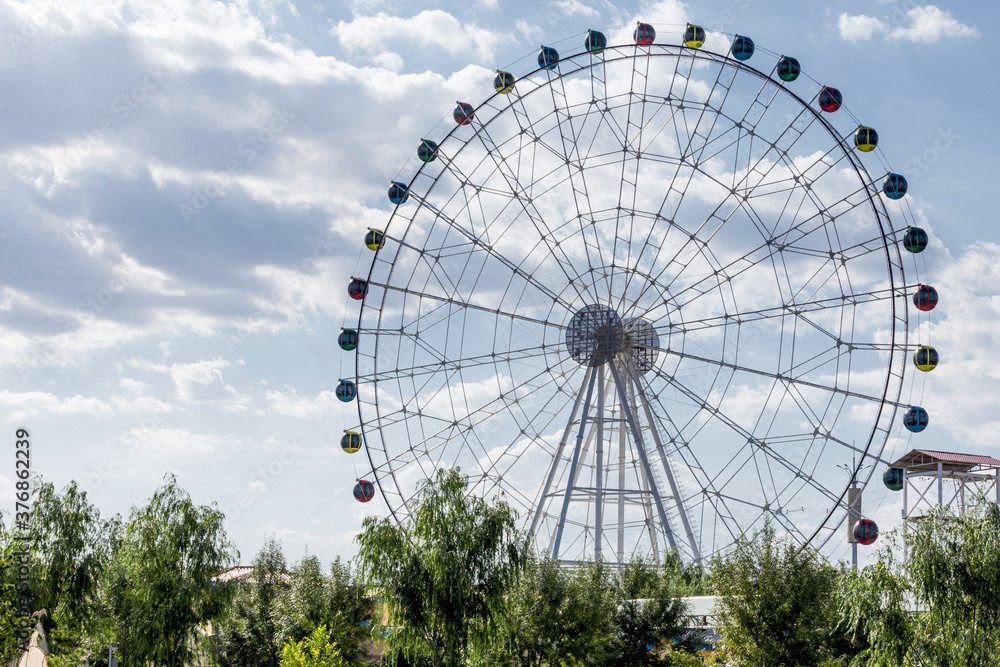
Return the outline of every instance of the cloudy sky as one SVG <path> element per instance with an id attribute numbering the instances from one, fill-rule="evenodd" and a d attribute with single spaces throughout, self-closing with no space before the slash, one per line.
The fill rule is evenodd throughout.
<path id="1" fill-rule="evenodd" d="M 106 517 L 147 499 L 170 470 L 198 503 L 218 502 L 229 516 L 229 530 L 247 563 L 269 531 L 281 538 L 291 559 L 315 552 L 325 561 L 356 552 L 352 540 L 364 516 L 385 511 L 377 502 L 362 506 L 350 496 L 365 460 L 340 452 L 339 435 L 357 418 L 332 395 L 338 379 L 353 372 L 352 362 L 335 344 L 341 326 L 357 320 L 357 304 L 346 297 L 345 284 L 372 261 L 362 246 L 363 230 L 388 216 L 385 189 L 410 159 L 418 139 L 449 120 L 454 101 L 485 99 L 496 68 L 527 72 L 541 43 L 580 43 L 588 27 L 613 32 L 640 19 L 655 24 L 662 42 L 688 20 L 723 33 L 744 33 L 769 50 L 796 56 L 811 77 L 841 89 L 852 112 L 879 130 L 884 157 L 910 181 L 910 207 L 934 240 L 921 261 L 942 298 L 926 333 L 943 356 L 942 366 L 912 390 L 934 423 L 919 441 L 895 442 L 887 459 L 911 446 L 1000 455 L 1000 377 L 994 355 L 1000 344 L 1000 251 L 992 187 L 981 180 L 999 151 L 993 84 L 1000 54 L 994 39 L 1000 10 L 989 4 L 843 0 L 827 3 L 739 0 L 618 2 L 484 0 L 457 8 L 425 1 L 147 0 L 0 0 L 0 120 L 0 412 L 11 446 L 0 470 L 0 502 L 6 518 L 13 506 L 13 432 L 22 425 L 32 432 L 33 468 L 59 487 L 77 479 Z M 877 487 L 865 502 L 884 527 L 898 521 L 900 500 Z"/>

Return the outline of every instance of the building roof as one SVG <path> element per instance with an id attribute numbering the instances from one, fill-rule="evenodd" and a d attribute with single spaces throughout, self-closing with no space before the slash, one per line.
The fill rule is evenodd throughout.
<path id="1" fill-rule="evenodd" d="M 693 596 L 681 598 L 687 605 L 687 615 L 693 617 L 706 617 L 711 618 L 715 616 L 716 605 L 719 598 L 716 596 Z"/>
<path id="2" fill-rule="evenodd" d="M 919 449 L 914 449 L 892 464 L 892 467 L 907 468 L 922 467 L 926 466 L 936 468 L 938 463 L 942 463 L 945 470 L 967 472 L 977 467 L 1000 467 L 1000 460 L 989 456 Z"/>
<path id="3" fill-rule="evenodd" d="M 245 583 L 252 583 L 256 582 L 253 576 L 254 566 L 234 566 L 223 570 L 212 579 L 213 582 L 224 583 L 232 582 Z M 281 572 L 280 577 L 281 583 L 291 585 L 291 575 L 287 572 Z"/>

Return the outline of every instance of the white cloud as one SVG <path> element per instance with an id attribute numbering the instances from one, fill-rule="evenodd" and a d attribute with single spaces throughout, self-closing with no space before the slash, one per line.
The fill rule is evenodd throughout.
<path id="1" fill-rule="evenodd" d="M 860 15 L 852 16 L 845 13 L 840 15 L 838 22 L 839 31 L 842 39 L 854 42 L 870 40 L 877 34 L 885 31 L 886 27 L 880 20 L 874 17 L 865 15 Z"/>
<path id="2" fill-rule="evenodd" d="M 388 46 L 406 42 L 415 42 L 422 47 L 436 47 L 454 57 L 475 55 L 480 60 L 488 63 L 493 61 L 498 46 L 508 35 L 479 27 L 472 23 L 460 21 L 451 14 L 442 10 L 425 10 L 412 17 L 402 18 L 381 12 L 374 16 L 360 16 L 349 22 L 341 21 L 331 31 L 347 52 L 363 51 L 374 54 L 386 50 Z"/>
<path id="3" fill-rule="evenodd" d="M 842 39 L 854 42 L 870 40 L 882 33 L 888 41 L 907 41 L 917 43 L 934 43 L 945 39 L 978 38 L 980 33 L 976 27 L 967 26 L 951 16 L 950 12 L 933 5 L 926 5 L 908 10 L 905 15 L 887 17 L 883 20 L 873 16 L 841 14 L 838 20 L 838 27 Z"/>
<path id="4" fill-rule="evenodd" d="M 224 380 L 221 369 L 231 366 L 229 361 L 217 358 L 188 364 L 172 364 L 170 373 L 175 383 L 180 400 L 191 403 L 209 403 L 225 405 L 235 410 L 243 410 L 251 399 L 240 395 L 238 391 Z"/>
<path id="5" fill-rule="evenodd" d="M 213 453 L 218 454 L 225 450 L 235 449 L 240 443 L 232 436 L 228 435 L 204 434 L 194 433 L 181 429 L 165 429 L 161 428 L 152 432 L 145 438 L 142 446 L 143 450 L 173 455 L 186 454 L 198 454 Z"/>
<path id="6" fill-rule="evenodd" d="M 294 417 L 300 419 L 309 419 L 336 414 L 342 404 L 336 397 L 333 391 L 323 391 L 314 398 L 300 397 L 293 388 L 288 388 L 288 394 L 278 391 L 268 391 L 265 395 L 269 405 L 267 410 L 280 415 Z"/>
<path id="7" fill-rule="evenodd" d="M 553 3 L 553 8 L 562 15 L 569 17 L 577 15 L 581 15 L 587 17 L 596 17 L 600 15 L 600 12 L 579 0 L 559 0 Z"/>
<path id="8" fill-rule="evenodd" d="M 952 18 L 950 12 L 944 11 L 933 5 L 921 6 L 906 12 L 911 24 L 909 27 L 898 27 L 891 31 L 888 36 L 890 40 L 904 40 L 914 42 L 932 43 L 937 42 L 944 38 L 979 38 L 979 32 L 977 28 L 967 26 Z"/>
<path id="9" fill-rule="evenodd" d="M 942 357 L 938 369 L 926 374 L 920 373 L 918 377 L 923 383 L 922 405 L 930 413 L 931 425 L 926 433 L 937 427 L 948 432 L 953 441 L 972 448 L 996 446 L 996 434 L 1000 429 L 1000 416 L 996 409 L 1000 388 L 1000 371 L 993 359 L 995 350 L 1000 349 L 1000 297 L 996 287 L 1000 282 L 1000 244 L 982 243 L 967 249 L 957 258 L 942 262 L 928 280 L 938 290 L 941 300 L 931 317 L 926 317 L 914 342 L 933 345 Z M 928 446 L 920 434 L 911 439 L 911 446 Z"/>
<path id="10" fill-rule="evenodd" d="M 253 401 L 250 397 L 242 395 L 231 385 L 224 380 L 221 370 L 232 365 L 230 361 L 218 358 L 183 364 L 175 363 L 169 366 L 151 363 L 140 359 L 131 360 L 130 365 L 137 368 L 169 374 L 175 385 L 178 397 L 181 401 L 192 404 L 212 404 L 236 411 L 244 410 Z M 241 360 L 237 365 L 243 365 Z"/>
<path id="11" fill-rule="evenodd" d="M 532 23 L 532 22 L 521 19 L 515 19 L 515 26 L 517 29 L 523 36 L 526 41 L 530 43 L 538 41 L 540 37 L 544 34 L 544 30 L 539 26 Z"/>
<path id="12" fill-rule="evenodd" d="M 0 392 L 0 404 L 10 411 L 8 420 L 14 422 L 41 414 L 109 416 L 115 412 L 110 405 L 96 398 L 86 398 L 78 394 L 67 398 L 60 398 L 50 393 L 37 391 L 21 393 L 5 390 Z"/>

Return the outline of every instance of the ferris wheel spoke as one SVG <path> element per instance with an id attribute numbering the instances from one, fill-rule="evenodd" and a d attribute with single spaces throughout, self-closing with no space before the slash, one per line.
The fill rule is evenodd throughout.
<path id="1" fill-rule="evenodd" d="M 508 258 L 495 250 L 495 242 L 500 239 L 495 238 L 493 243 L 483 242 L 477 235 L 459 225 L 455 220 L 427 202 L 425 205 L 440 219 L 445 221 L 450 227 L 467 239 L 473 250 L 485 252 L 489 256 L 499 262 L 517 276 L 521 278 L 557 303 L 571 311 L 571 305 L 550 288 L 537 280 L 534 275 L 508 259 Z M 421 257 L 426 257 L 428 251 L 419 249 L 409 244 L 405 245 L 409 248 L 420 253 Z M 511 225 L 508 229 L 501 231 L 501 237 L 514 227 Z"/>
<path id="2" fill-rule="evenodd" d="M 834 394 L 866 401 L 883 402 L 883 398 L 868 395 L 801 379 L 782 373 L 755 369 L 718 359 L 712 359 L 666 348 L 657 348 L 657 350 L 676 357 L 726 369 L 772 379 L 781 383 L 786 387 L 797 385 L 820 390 Z M 701 406 L 711 411 L 716 408 L 702 402 L 698 402 Z M 674 382 L 674 376 L 669 376 L 667 381 Z"/>
<path id="3" fill-rule="evenodd" d="M 792 474 L 800 478 L 804 477 L 799 469 L 764 441 L 758 438 L 715 406 L 710 404 L 682 383 L 674 375 L 666 378 L 669 385 L 677 389 L 696 405 L 707 412 L 711 418 L 715 419 L 736 433 L 739 437 L 744 438 L 752 445 L 783 466 Z M 833 495 L 829 490 L 810 479 L 806 478 L 806 482 L 817 491 L 836 502 L 840 499 Z"/>
<path id="4" fill-rule="evenodd" d="M 509 410 L 510 406 L 520 400 L 524 400 L 537 392 L 547 390 L 548 382 L 541 382 L 535 387 L 531 387 L 531 383 L 546 376 L 550 369 L 545 369 L 521 384 L 501 393 L 477 408 L 467 411 L 461 418 L 454 415 L 446 417 L 429 413 L 421 409 L 412 409 L 405 406 L 397 410 L 385 413 L 380 419 L 379 428 L 384 429 L 400 423 L 407 423 L 415 419 L 421 423 L 428 422 L 441 424 L 440 429 L 411 444 L 410 452 L 419 452 L 413 456 L 406 458 L 401 456 L 390 460 L 390 468 L 397 470 L 419 461 L 434 452 L 439 453 L 434 466 L 439 465 L 445 455 L 452 438 L 463 438 L 466 443 L 475 440 L 475 429 L 487 421 L 496 419 L 502 413 Z M 489 462 L 488 470 L 496 465 L 484 447 L 482 454 Z M 430 446 L 434 439 L 440 439 L 440 442 Z M 392 466 L 395 461 L 398 465 Z"/>
<path id="5" fill-rule="evenodd" d="M 760 320 L 777 319 L 790 313 L 797 314 L 844 308 L 850 306 L 856 307 L 875 302 L 906 297 L 908 291 L 915 289 L 917 285 L 857 292 L 849 295 L 812 300 L 808 302 L 787 303 L 779 306 L 686 320 L 665 325 L 666 329 L 687 332 L 703 330 L 733 324 L 744 324 Z M 852 347 L 877 350 L 897 348 L 873 342 L 850 341 Z M 693 300 L 675 305 L 675 313 L 691 304 Z"/>
<path id="6" fill-rule="evenodd" d="M 563 326 L 548 321 L 507 312 L 475 304 L 445 296 L 432 294 L 401 286 L 369 281 L 369 285 L 415 297 L 453 306 L 463 309 L 469 309 L 492 314 L 498 317 L 520 322 L 524 322 L 563 330 Z"/>
<path id="7" fill-rule="evenodd" d="M 558 157 L 565 161 L 565 168 L 572 191 L 576 217 L 579 222 L 580 235 L 584 240 L 584 249 L 587 254 L 589 266 L 603 266 L 605 262 L 602 256 L 601 245 L 593 229 L 594 221 L 594 213 L 592 209 L 581 156 L 579 150 L 579 134 L 573 123 L 573 119 L 567 99 L 562 77 L 558 77 L 557 81 L 550 81 L 550 87 L 557 124 L 564 152 Z M 611 295 L 611 284 L 609 280 L 604 280 L 607 294 Z M 590 256 L 593 251 L 598 264 L 594 263 Z M 593 284 L 596 296 L 597 280 Z"/>
<path id="8" fill-rule="evenodd" d="M 737 465 L 728 481 L 719 486 L 715 483 L 725 471 L 726 467 L 721 468 L 714 478 L 708 474 L 703 465 L 699 462 L 690 438 L 685 438 L 675 426 L 675 434 L 670 436 L 672 442 L 680 442 L 680 446 L 675 446 L 675 451 L 689 471 L 693 474 L 695 483 L 699 485 L 695 492 L 683 498 L 684 505 L 689 506 L 692 501 L 700 498 L 699 503 L 710 502 L 715 510 L 718 518 L 722 520 L 724 528 L 729 532 L 731 540 L 737 538 L 742 532 L 735 519 L 735 514 L 727 504 L 719 489 L 732 482 L 742 466 Z M 653 396 L 653 401 L 666 413 L 660 398 L 654 393 L 649 383 L 645 381 L 646 393 Z M 753 451 L 748 440 L 739 451 L 735 452 L 730 462 L 735 465 L 741 451 L 745 449 L 753 456 Z M 711 501 L 713 497 L 717 499 L 718 505 Z M 673 421 L 667 416 L 667 421 Z M 727 516 L 732 523 L 727 522 Z"/>
<path id="9" fill-rule="evenodd" d="M 680 270 L 676 271 L 672 279 L 665 285 L 665 289 L 669 291 L 675 282 L 680 279 L 692 264 L 699 254 L 693 252 L 690 259 L 686 263 L 678 260 L 687 251 L 690 245 L 697 245 L 703 248 L 707 248 L 708 244 L 734 214 L 739 210 L 739 206 L 733 206 L 729 212 L 720 214 L 724 207 L 728 206 L 730 199 L 739 197 L 735 187 L 695 231 L 686 233 L 686 240 L 674 249 L 674 254 L 670 259 L 662 263 L 661 276 L 672 266 L 680 264 Z M 745 255 L 733 261 L 730 266 L 743 262 L 745 271 L 757 265 L 757 262 L 747 262 L 747 258 L 764 249 L 771 256 L 778 252 L 779 248 L 768 242 Z M 750 218 L 757 224 L 760 234 L 766 238 L 769 234 L 761 222 L 763 218 L 755 212 L 747 197 L 742 197 L 739 205 L 751 214 Z M 704 239 L 699 236 L 709 222 L 714 219 L 719 221 L 718 226 Z M 722 267 L 706 279 L 713 277 L 718 278 L 719 273 L 725 274 L 726 267 Z M 687 289 L 695 288 L 699 283 L 695 283 Z M 674 294 L 675 299 L 680 294 Z M 648 285 L 647 290 L 652 286 Z"/>
<path id="10" fill-rule="evenodd" d="M 669 216 L 663 216 L 663 210 L 671 197 L 682 199 L 683 195 L 693 178 L 698 158 L 694 156 L 693 161 L 689 162 L 686 152 L 682 152 L 679 159 L 667 159 L 662 161 L 673 164 L 674 168 L 673 174 L 657 214 L 658 218 L 673 219 Z M 636 266 L 641 262 L 644 251 L 648 248 L 655 248 L 652 259 L 654 266 L 659 257 L 660 253 L 666 244 L 653 242 L 653 234 L 656 229 L 656 225 L 648 225 L 644 242 L 638 244 L 639 253 L 635 260 Z M 687 167 L 687 182 L 678 188 L 677 181 L 683 167 Z M 628 276 L 623 292 L 628 293 L 633 281 Z M 678 111 L 683 115 L 683 110 L 676 110 L 667 123 L 674 125 L 676 130 L 676 123 L 672 122 Z M 679 146 L 683 142 L 678 133 L 677 140 Z M 695 137 L 689 136 L 688 147 Z M 655 134 L 658 135 L 662 132 L 662 128 Z M 632 245 L 631 236 L 628 242 Z M 669 263 L 663 266 L 665 270 Z M 645 290 L 639 296 L 644 296 Z"/>
<path id="11" fill-rule="evenodd" d="M 546 345 L 541 345 L 511 350 L 506 350 L 501 353 L 480 354 L 456 359 L 448 358 L 444 355 L 440 355 L 440 359 L 435 362 L 410 366 L 402 366 L 390 370 L 357 376 L 358 383 L 374 382 L 391 380 L 399 376 L 416 377 L 423 375 L 432 375 L 442 372 L 458 371 L 487 366 L 493 366 L 500 362 L 508 362 L 536 358 L 545 351 Z"/>
<path id="12" fill-rule="evenodd" d="M 632 58 L 630 97 L 626 113 L 623 148 L 621 154 L 621 166 L 617 210 L 615 218 L 611 274 L 610 282 L 613 288 L 615 281 L 615 265 L 619 257 L 619 246 L 621 242 L 626 255 L 630 249 L 634 220 L 633 212 L 636 206 L 642 144 L 642 132 L 645 125 L 646 99 L 648 88 L 648 75 L 649 59 Z M 627 237 L 622 237 L 625 229 L 629 230 Z"/>
<path id="13" fill-rule="evenodd" d="M 492 479 L 492 489 L 499 487 L 504 477 L 517 461 L 512 461 L 507 470 L 499 474 L 495 474 L 499 467 L 500 460 L 509 453 L 516 444 L 519 436 L 515 435 L 514 442 L 500 447 L 493 453 L 486 449 L 486 444 L 480 440 L 471 424 L 468 430 L 468 437 L 477 441 L 482 451 L 482 456 L 477 460 L 485 490 L 488 481 Z M 548 391 L 548 382 L 542 382 L 538 386 L 531 388 L 510 400 L 504 400 L 503 410 L 513 415 L 513 407 L 525 400 L 533 400 L 536 393 Z M 527 493 L 504 487 L 500 487 L 507 493 L 518 498 L 526 505 L 531 500 Z M 539 442 L 543 435 L 537 428 L 530 434 L 527 428 L 522 428 L 519 435 L 531 438 L 533 442 Z M 485 423 L 487 419 L 495 420 L 500 411 L 494 414 L 482 416 L 479 420 L 480 425 Z M 564 393 L 560 387 L 549 399 L 546 404 L 556 400 L 558 396 Z M 558 413 L 558 409 L 553 415 L 553 420 Z"/>
<path id="14" fill-rule="evenodd" d="M 545 486 L 539 488 L 540 494 L 532 497 L 523 491 L 501 485 L 521 462 L 521 458 L 531 449 L 522 447 L 520 452 L 516 451 L 521 434 L 516 434 L 514 440 L 506 445 L 489 468 L 484 470 L 484 477 L 490 478 L 493 483 L 491 490 L 501 489 L 520 498 L 523 506 L 533 508 L 535 517 L 532 526 L 534 531 L 542 506 L 538 503 L 549 494 L 547 489 L 552 480 L 547 481 Z M 566 404 L 562 399 L 568 400 L 573 394 L 567 396 L 561 388 L 550 396 L 538 412 L 539 416 L 547 411 L 551 413 L 548 419 L 537 425 L 530 418 L 522 430 L 524 435 L 540 446 L 544 443 L 544 433 L 556 423 L 560 413 Z M 553 456 L 550 473 L 562 458 L 562 448 L 547 449 Z M 575 401 L 570 420 L 572 422 L 579 407 L 579 402 Z M 500 462 L 505 460 L 508 461 L 505 468 Z"/>
<path id="15" fill-rule="evenodd" d="M 584 298 L 579 288 L 574 282 L 572 276 L 567 267 L 572 265 L 570 259 L 558 245 L 553 245 L 551 241 L 551 233 L 543 217 L 531 201 L 530 196 L 526 199 L 522 197 L 519 191 L 517 176 L 502 159 L 497 159 L 496 145 L 485 126 L 480 125 L 476 133 L 487 153 L 493 159 L 495 166 L 501 173 L 514 197 L 521 206 L 523 214 L 530 220 L 553 258 L 562 271 L 568 283 L 576 292 L 579 298 Z"/>

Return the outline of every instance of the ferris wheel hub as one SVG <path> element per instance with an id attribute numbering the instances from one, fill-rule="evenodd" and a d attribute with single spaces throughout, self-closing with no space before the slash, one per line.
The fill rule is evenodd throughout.
<path id="1" fill-rule="evenodd" d="M 591 304 L 583 307 L 575 313 L 566 329 L 566 344 L 569 352 L 573 359 L 582 365 L 593 367 L 601 366 L 612 360 L 625 347 L 626 339 L 625 325 L 616 311 L 610 307 L 598 304 Z"/>

